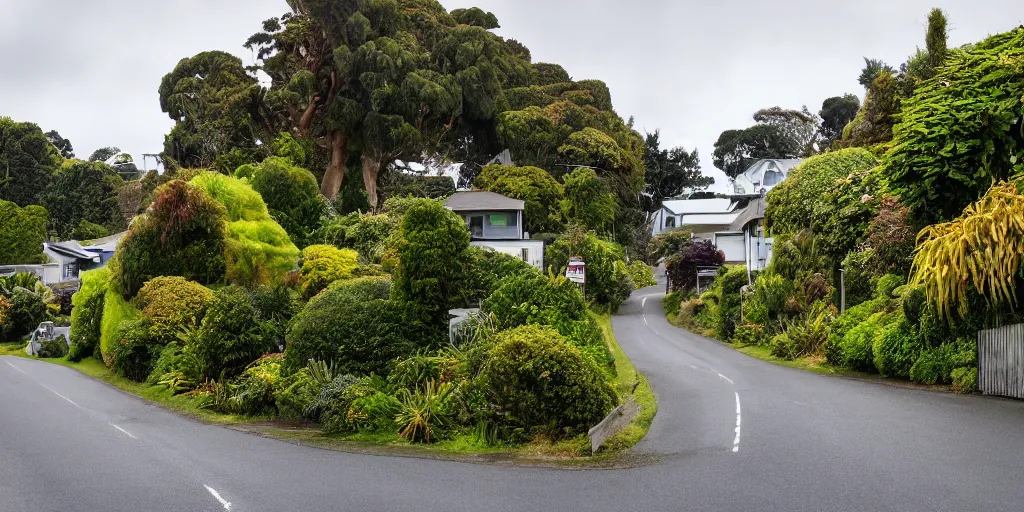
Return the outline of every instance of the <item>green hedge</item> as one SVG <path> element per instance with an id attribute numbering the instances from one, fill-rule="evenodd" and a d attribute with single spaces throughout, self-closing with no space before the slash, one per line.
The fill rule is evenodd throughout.
<path id="1" fill-rule="evenodd" d="M 98 353 L 100 344 L 102 319 L 104 307 L 104 301 L 110 281 L 110 270 L 105 268 L 83 272 L 80 274 L 81 284 L 79 291 L 72 297 L 73 307 L 71 317 L 71 323 L 69 359 L 73 361 L 79 361 L 84 358 Z"/>
<path id="2" fill-rule="evenodd" d="M 0 200 L 0 263 L 7 265 L 35 264 L 44 262 L 43 245 L 47 236 L 47 225 L 49 218 L 47 210 L 41 206 L 31 205 L 20 208 L 13 202 Z"/>

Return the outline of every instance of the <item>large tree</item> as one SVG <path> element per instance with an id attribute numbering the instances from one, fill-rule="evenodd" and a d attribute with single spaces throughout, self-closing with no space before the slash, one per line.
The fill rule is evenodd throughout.
<path id="1" fill-rule="evenodd" d="M 64 138 L 55 130 L 51 130 L 45 134 L 47 138 L 59 151 L 63 158 L 68 159 L 74 158 L 75 156 L 72 144 L 68 139 Z"/>
<path id="2" fill-rule="evenodd" d="M 645 187 L 640 201 L 648 216 L 660 209 L 665 199 L 677 197 L 688 191 L 695 192 L 705 189 L 714 183 L 714 179 L 701 174 L 697 150 L 689 151 L 681 147 L 662 150 L 659 131 L 646 134 L 646 150 L 644 159 L 645 175 Z"/>
<path id="3" fill-rule="evenodd" d="M 0 117 L 0 199 L 13 202 L 20 206 L 38 203 L 39 196 L 62 161 L 61 154 L 36 124 L 25 122 L 18 122 L 6 117 Z"/>
<path id="4" fill-rule="evenodd" d="M 842 96 L 827 98 L 823 103 L 818 115 L 821 119 L 820 138 L 820 148 L 829 149 L 835 141 L 841 139 L 844 129 L 856 116 L 860 108 L 860 101 L 856 95 L 846 94 Z"/>
<path id="5" fill-rule="evenodd" d="M 256 78 L 247 71 L 239 58 L 222 51 L 208 51 L 181 60 L 172 72 L 164 76 L 159 88 L 160 106 L 177 124 L 165 138 L 164 153 L 185 167 L 210 167 L 215 161 L 217 156 L 234 148 L 253 148 L 277 132 L 271 132 L 261 108 L 262 89 Z"/>
<path id="6" fill-rule="evenodd" d="M 112 232 L 123 230 L 126 226 L 118 203 L 118 192 L 124 182 L 115 170 L 102 162 L 86 162 L 74 160 L 63 166 L 55 173 L 41 197 L 41 202 L 50 213 L 50 221 L 53 229 L 61 239 L 69 238 L 83 220 L 101 226 Z"/>

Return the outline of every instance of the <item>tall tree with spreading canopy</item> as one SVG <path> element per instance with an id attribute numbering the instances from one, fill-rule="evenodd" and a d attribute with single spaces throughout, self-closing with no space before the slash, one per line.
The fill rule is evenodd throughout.
<path id="1" fill-rule="evenodd" d="M 716 143 L 713 155 L 713 164 L 732 178 L 741 174 L 754 162 L 761 159 L 778 158 L 796 158 L 808 155 L 813 152 L 818 120 L 805 107 L 801 110 L 788 110 L 777 107 L 757 111 L 753 116 L 757 124 L 745 129 L 723 131 Z"/>
<path id="2" fill-rule="evenodd" d="M 681 147 L 662 150 L 659 131 L 646 134 L 646 150 L 644 159 L 645 177 L 645 188 L 640 200 L 649 220 L 651 215 L 659 210 L 666 199 L 677 197 L 688 191 L 693 192 L 704 190 L 715 182 L 712 178 L 701 174 L 697 150 L 689 151 Z"/>
<path id="3" fill-rule="evenodd" d="M 30 204 L 38 204 L 38 197 L 62 161 L 59 151 L 47 138 L 39 127 L 32 123 L 15 121 L 6 117 L 0 117 L 0 199 L 13 202 L 20 206 L 26 206 Z"/>
<path id="4" fill-rule="evenodd" d="M 75 156 L 72 144 L 68 139 L 64 138 L 55 130 L 51 130 L 45 134 L 47 138 L 57 149 L 63 158 L 68 159 L 76 158 Z"/>
<path id="5" fill-rule="evenodd" d="M 843 130 L 856 116 L 860 108 L 860 101 L 855 95 L 847 94 L 840 96 L 827 98 L 823 103 L 818 115 L 821 119 L 820 138 L 820 148 L 825 149 L 830 148 L 834 142 L 842 138 Z"/>

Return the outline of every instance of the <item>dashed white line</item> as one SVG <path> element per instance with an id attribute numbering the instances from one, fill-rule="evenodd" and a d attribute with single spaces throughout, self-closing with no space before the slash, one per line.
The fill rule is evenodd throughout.
<path id="1" fill-rule="evenodd" d="M 216 499 L 221 503 L 225 510 L 230 510 L 231 503 L 222 498 L 220 494 L 214 489 L 207 485 L 204 485 L 205 489 Z"/>
<path id="2" fill-rule="evenodd" d="M 736 404 L 736 421 L 735 434 L 734 445 L 732 451 L 734 452 L 738 452 L 740 442 L 741 428 L 741 411 L 740 398 L 738 392 L 735 392 Z"/>
<path id="3" fill-rule="evenodd" d="M 43 384 L 39 384 L 39 385 L 75 406 L 80 409 L 85 410 L 84 408 L 72 400 Z"/>
<path id="4" fill-rule="evenodd" d="M 731 384 L 735 384 L 733 381 L 724 375 L 716 372 L 720 378 L 721 378 L 727 381 Z"/>
<path id="5" fill-rule="evenodd" d="M 7 365 L 13 368 L 17 371 L 25 375 L 27 375 L 26 373 L 16 366 L 10 362 L 4 361 Z"/>
<path id="6" fill-rule="evenodd" d="M 644 308 L 646 304 L 647 297 L 645 295 L 642 300 L 642 308 Z"/>
<path id="7" fill-rule="evenodd" d="M 125 434 L 133 439 L 138 439 L 137 437 L 126 430 L 122 428 L 117 425 L 110 423 L 109 424 L 109 425 Z"/>

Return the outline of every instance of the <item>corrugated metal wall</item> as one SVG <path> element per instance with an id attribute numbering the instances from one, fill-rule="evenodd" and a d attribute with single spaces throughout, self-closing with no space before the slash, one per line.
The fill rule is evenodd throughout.
<path id="1" fill-rule="evenodd" d="M 987 330 L 979 331 L 978 336 L 978 389 L 985 394 L 1024 398 L 1024 323 Z"/>

